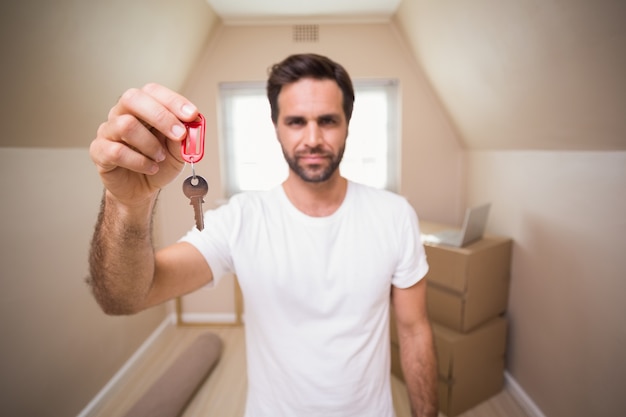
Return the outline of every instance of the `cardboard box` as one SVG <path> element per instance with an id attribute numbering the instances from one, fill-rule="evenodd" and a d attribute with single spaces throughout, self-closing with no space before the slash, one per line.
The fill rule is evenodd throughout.
<path id="1" fill-rule="evenodd" d="M 433 329 L 438 360 L 438 371 L 439 377 L 438 390 L 440 411 L 449 417 L 453 417 L 464 412 L 486 400 L 500 391 L 504 384 L 504 370 L 506 343 L 507 321 L 502 317 L 498 317 L 468 333 L 462 333 L 433 323 Z M 391 359 L 392 373 L 404 381 L 399 358 L 399 351 L 397 339 L 391 342 Z"/>
<path id="2" fill-rule="evenodd" d="M 462 332 L 467 332 L 504 312 L 507 308 L 510 277 L 512 242 L 509 238 L 488 236 L 463 248 L 426 244 L 425 248 L 430 268 L 427 277 L 427 305 L 430 319 L 434 322 Z"/>

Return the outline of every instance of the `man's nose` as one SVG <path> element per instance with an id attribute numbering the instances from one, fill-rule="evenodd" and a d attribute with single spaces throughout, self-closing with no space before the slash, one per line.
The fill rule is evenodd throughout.
<path id="1" fill-rule="evenodd" d="M 317 122 L 312 121 L 307 124 L 305 141 L 308 146 L 313 147 L 317 145 L 323 141 L 322 131 L 319 126 Z"/>

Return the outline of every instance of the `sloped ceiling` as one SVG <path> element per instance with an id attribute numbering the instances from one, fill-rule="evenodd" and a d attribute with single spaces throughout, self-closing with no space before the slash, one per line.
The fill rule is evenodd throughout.
<path id="1" fill-rule="evenodd" d="M 532 149 L 605 150 L 626 149 L 626 2 L 622 0 L 505 0 L 474 0 L 466 1 L 444 0 L 404 0 L 396 16 L 418 59 L 455 124 L 466 147 L 472 149 Z"/>
<path id="2" fill-rule="evenodd" d="M 87 146 L 97 127 L 123 89 L 156 80 L 176 89 L 181 87 L 218 21 L 266 24 L 280 19 L 287 23 L 304 18 L 350 21 L 349 17 L 388 19 L 393 16 L 454 124 L 466 149 L 626 150 L 626 2 L 622 0 L 466 0 L 351 0 L 347 1 L 237 0 L 54 0 L 31 0 L 0 3 L 0 49 L 3 59 L 0 81 L 3 90 L 1 119 L 4 129 L 0 145 L 30 147 Z"/>
<path id="3" fill-rule="evenodd" d="M 0 146 L 29 147 L 87 147 L 95 135 L 96 130 L 122 92 L 131 87 L 139 87 L 150 81 L 159 82 L 175 90 L 181 88 L 203 49 L 212 29 L 219 19 L 204 0 L 22 0 L 0 2 L 0 54 L 2 61 L 0 72 L 2 110 L 0 116 L 3 128 L 0 137 Z"/>

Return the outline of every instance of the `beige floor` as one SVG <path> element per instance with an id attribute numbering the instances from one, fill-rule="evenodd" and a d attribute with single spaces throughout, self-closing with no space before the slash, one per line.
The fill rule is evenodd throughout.
<path id="1" fill-rule="evenodd" d="M 181 327 L 169 326 L 136 364 L 89 415 L 89 417 L 111 417 L 122 416 L 131 405 L 167 367 L 185 347 L 189 344 L 200 334 L 208 330 L 217 333 L 224 341 L 224 351 L 218 364 L 186 409 L 182 417 L 239 417 L 243 416 L 246 384 L 244 342 L 243 328 L 239 327 Z M 523 410 L 505 389 L 501 393 L 461 415 L 461 417 L 527 417 Z M 410 413 L 404 383 L 392 376 L 392 387 L 397 417 L 409 417 Z"/>

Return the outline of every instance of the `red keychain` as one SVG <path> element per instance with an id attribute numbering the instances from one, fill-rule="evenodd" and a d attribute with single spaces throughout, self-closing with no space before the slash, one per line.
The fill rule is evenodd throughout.
<path id="1" fill-rule="evenodd" d="M 190 204 L 194 209 L 194 214 L 197 230 L 203 230 L 204 226 L 202 205 L 204 196 L 207 194 L 209 188 L 205 179 L 195 173 L 194 164 L 198 162 L 203 158 L 204 152 L 205 130 L 205 118 L 199 113 L 199 120 L 184 123 L 187 130 L 187 135 L 181 144 L 181 155 L 184 160 L 191 164 L 192 176 L 188 177 L 183 183 L 183 192 L 190 200 Z"/>
<path id="2" fill-rule="evenodd" d="M 205 126 L 205 119 L 202 114 L 198 114 L 198 119 L 192 122 L 185 122 L 184 124 L 187 130 L 187 135 L 181 144 L 181 156 L 186 162 L 193 163 L 197 163 L 203 158 L 204 152 Z"/>

